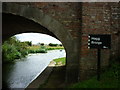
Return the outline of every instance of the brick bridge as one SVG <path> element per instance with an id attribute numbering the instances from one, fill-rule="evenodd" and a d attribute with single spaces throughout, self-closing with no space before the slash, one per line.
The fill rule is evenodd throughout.
<path id="1" fill-rule="evenodd" d="M 47 34 L 59 39 L 65 48 L 66 52 L 66 82 L 71 83 L 87 79 L 92 75 L 94 75 L 96 72 L 97 55 L 96 54 L 97 50 L 95 49 L 88 49 L 88 35 L 91 34 L 110 34 L 112 38 L 112 46 L 111 50 L 102 50 L 101 55 L 102 53 L 101 62 L 103 68 L 109 65 L 111 59 L 115 58 L 119 58 L 118 57 L 120 53 L 120 3 L 115 2 L 115 3 L 105 3 L 100 2 L 94 3 L 95 2 L 90 3 L 86 2 L 82 3 L 78 2 L 51 2 L 53 3 L 45 2 L 26 2 L 22 3 L 18 2 L 10 3 L 6 2 L 8 3 L 3 3 L 3 8 L 2 6 L 3 12 L 3 31 L 2 33 L 3 37 L 3 41 L 12 36 L 17 34 L 29 32 L 34 32 Z"/>

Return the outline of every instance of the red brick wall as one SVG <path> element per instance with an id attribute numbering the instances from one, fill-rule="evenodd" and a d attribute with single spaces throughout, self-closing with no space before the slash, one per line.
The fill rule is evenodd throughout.
<path id="1" fill-rule="evenodd" d="M 102 66 L 108 66 L 109 64 L 110 55 L 112 55 L 114 58 L 118 50 L 118 37 L 115 33 L 120 29 L 118 21 L 119 21 L 120 18 L 120 16 L 118 20 L 118 10 L 120 10 L 120 7 L 118 7 L 118 3 L 102 3 L 95 2 L 97 3 L 83 3 L 82 11 L 82 40 L 81 55 L 80 53 L 81 58 L 80 62 L 81 74 L 83 71 L 83 75 L 80 77 L 85 76 L 90 73 L 90 70 L 95 69 L 96 69 L 97 63 L 96 65 L 97 59 L 97 50 L 93 49 L 88 49 L 88 35 L 91 34 L 110 34 L 112 38 L 111 49 L 112 50 L 102 50 L 101 55 L 101 62 Z M 84 77 L 83 78 L 84 80 Z"/>

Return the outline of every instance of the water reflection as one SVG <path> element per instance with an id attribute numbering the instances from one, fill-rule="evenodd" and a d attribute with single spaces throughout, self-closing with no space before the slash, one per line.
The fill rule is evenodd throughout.
<path id="1" fill-rule="evenodd" d="M 23 58 L 20 60 L 19 60 L 13 64 L 5 65 L 3 67 L 3 77 L 4 87 L 7 84 L 8 87 L 13 88 L 24 88 L 34 79 L 47 67 L 50 62 L 51 61 L 56 58 L 58 58 L 65 57 L 66 55 L 65 50 L 59 51 L 61 50 L 51 50 L 53 51 L 48 51 L 48 53 L 42 54 L 32 54 L 25 58 Z"/>

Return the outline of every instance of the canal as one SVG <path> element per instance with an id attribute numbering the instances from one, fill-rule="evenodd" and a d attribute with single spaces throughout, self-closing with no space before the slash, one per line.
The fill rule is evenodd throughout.
<path id="1" fill-rule="evenodd" d="M 53 59 L 64 57 L 66 56 L 65 50 L 59 51 L 61 50 L 53 50 L 49 51 L 48 52 L 48 53 L 31 54 L 30 54 L 25 58 L 24 58 L 17 60 L 16 61 L 14 64 L 7 64 L 3 66 L 3 82 L 8 86 L 6 87 L 13 88 L 24 88 L 30 84 L 35 78 L 43 72 L 43 71 Z"/>

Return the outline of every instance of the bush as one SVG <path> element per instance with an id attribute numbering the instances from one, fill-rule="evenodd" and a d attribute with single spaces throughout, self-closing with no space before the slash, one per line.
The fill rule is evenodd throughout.
<path id="1" fill-rule="evenodd" d="M 15 55 L 15 59 L 18 59 L 22 57 L 20 56 L 22 56 L 20 52 L 16 52 Z"/>
<path id="2" fill-rule="evenodd" d="M 23 43 L 18 40 L 14 37 L 11 37 L 11 38 L 4 42 L 2 46 L 2 51 L 3 63 L 10 62 L 14 61 L 16 59 L 20 59 L 18 58 L 24 57 L 28 54 L 27 47 L 26 49 L 27 45 L 26 43 Z"/>
<path id="3" fill-rule="evenodd" d="M 44 46 L 44 43 L 39 44 L 42 46 Z"/>
<path id="4" fill-rule="evenodd" d="M 18 51 L 17 50 L 15 46 L 13 45 L 7 44 L 9 43 L 4 43 L 4 45 L 2 47 L 3 58 L 3 62 L 8 62 L 9 60 L 9 62 L 14 60 L 12 59 L 15 59 Z"/>
<path id="5" fill-rule="evenodd" d="M 29 53 L 47 53 L 47 50 L 45 49 L 40 49 L 36 50 L 29 50 Z"/>
<path id="6" fill-rule="evenodd" d="M 30 49 L 28 52 L 29 53 L 35 53 L 37 51 L 33 50 Z"/>
<path id="7" fill-rule="evenodd" d="M 50 43 L 49 46 L 58 46 L 58 44 L 56 44 Z"/>
<path id="8" fill-rule="evenodd" d="M 59 44 L 59 46 L 64 46 L 61 44 Z"/>
<path id="9" fill-rule="evenodd" d="M 41 50 L 37 50 L 36 53 L 47 53 L 47 50 L 45 49 L 39 49 Z"/>

